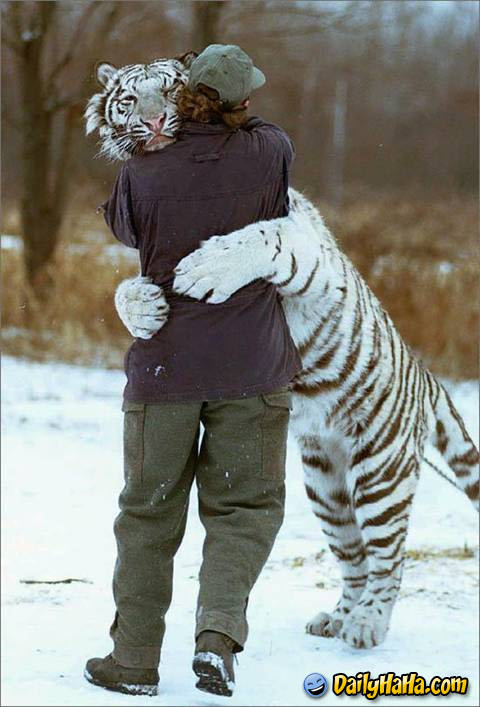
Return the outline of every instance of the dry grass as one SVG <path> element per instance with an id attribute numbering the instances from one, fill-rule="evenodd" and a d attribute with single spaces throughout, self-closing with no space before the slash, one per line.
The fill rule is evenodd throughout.
<path id="1" fill-rule="evenodd" d="M 397 328 L 405 340 L 435 373 L 457 379 L 478 377 L 480 286 L 478 262 L 478 205 L 473 197 L 446 197 L 427 202 L 411 197 L 386 197 L 353 202 L 340 213 L 334 213 L 323 207 L 327 222 L 341 245 L 359 269 L 392 318 Z"/>
<path id="2" fill-rule="evenodd" d="M 349 198 L 345 207 L 337 214 L 325 206 L 322 210 L 342 246 L 356 262 L 363 274 L 367 276 L 374 268 L 379 257 L 395 255 L 418 260 L 422 262 L 453 262 L 478 256 L 478 202 L 472 195 L 441 195 L 427 199 L 416 195 L 399 195 Z"/>
<path id="3" fill-rule="evenodd" d="M 438 549 L 407 549 L 405 554 L 408 560 L 424 562 L 425 561 L 449 558 L 450 559 L 459 559 L 461 560 L 475 558 L 475 549 L 468 547 L 466 544 L 462 547 L 458 547 Z"/>
<path id="4" fill-rule="evenodd" d="M 385 197 L 381 199 L 363 198 L 351 202 L 338 214 L 322 206 L 327 222 L 343 247 L 358 267 L 391 316 L 403 337 L 435 373 L 455 378 L 473 378 L 478 376 L 478 339 L 479 287 L 477 252 L 478 215 L 475 199 L 466 197 L 440 198 L 428 202 L 412 197 Z M 124 353 L 131 340 L 116 315 L 113 304 L 113 291 L 120 280 L 135 273 L 136 269 L 129 260 L 120 258 L 115 261 L 101 254 L 97 239 L 84 255 L 73 253 L 64 246 L 60 247 L 55 265 L 56 288 L 50 305 L 40 308 L 29 301 L 24 288 L 20 252 L 12 250 L 2 252 L 4 345 L 4 352 L 41 359 L 47 358 L 117 367 L 121 366 Z M 78 218 L 71 216 L 66 223 L 80 223 Z M 90 238 L 83 236 L 84 245 L 90 244 Z M 89 231 L 95 230 L 89 221 Z"/>
<path id="5" fill-rule="evenodd" d="M 450 273 L 441 273 L 435 265 L 401 261 L 384 268 L 381 273 L 370 278 L 370 285 L 387 309 L 402 336 L 433 372 L 456 379 L 478 377 L 478 324 L 479 304 L 478 269 L 477 264 L 470 261 L 459 263 Z"/>
<path id="6" fill-rule="evenodd" d="M 25 356 L 39 360 L 56 359 L 78 363 L 117 367 L 121 366 L 123 357 L 131 339 L 117 316 L 113 302 L 113 294 L 118 283 L 124 278 L 136 274 L 137 268 L 126 259 L 120 259 L 113 263 L 105 256 L 71 253 L 63 246 L 57 254 L 53 268 L 55 272 L 55 290 L 48 305 L 41 305 L 33 301 L 24 285 L 21 251 L 12 250 L 2 251 L 3 304 L 4 352 L 19 356 Z"/>

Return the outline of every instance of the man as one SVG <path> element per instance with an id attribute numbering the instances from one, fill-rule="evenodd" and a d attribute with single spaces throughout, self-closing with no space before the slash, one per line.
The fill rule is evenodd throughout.
<path id="1" fill-rule="evenodd" d="M 119 241 L 139 249 L 143 273 L 164 289 L 170 310 L 167 324 L 151 340 L 136 339 L 126 357 L 127 384 L 124 396 L 125 486 L 120 497 L 121 512 L 114 523 L 118 550 L 113 586 L 117 611 L 111 629 L 115 649 L 108 657 L 88 660 L 85 676 L 96 685 L 131 694 L 156 694 L 165 614 L 171 602 L 173 559 L 184 535 L 190 489 L 196 478 L 200 517 L 206 531 L 196 620 L 194 668 L 198 688 L 216 694 L 231 695 L 234 687 L 233 654 L 243 650 L 248 631 L 246 612 L 249 594 L 270 553 L 283 519 L 286 442 L 290 402 L 289 383 L 302 364 L 292 342 L 275 287 L 259 280 L 243 288 L 222 305 L 212 305 L 175 294 L 172 289 L 175 265 L 212 234 L 225 234 L 253 222 L 288 214 L 288 169 L 294 154 L 290 140 L 281 128 L 246 116 L 250 93 L 266 80 L 239 46 L 211 45 L 192 63 L 189 82 L 178 98 L 179 113 L 185 121 L 177 140 L 163 150 L 129 160 L 122 169 L 105 210 L 105 218 Z M 200 422 L 206 430 L 199 449 Z"/>

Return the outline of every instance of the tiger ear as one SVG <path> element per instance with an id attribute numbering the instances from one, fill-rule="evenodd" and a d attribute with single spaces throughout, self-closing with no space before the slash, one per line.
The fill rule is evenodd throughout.
<path id="1" fill-rule="evenodd" d="M 189 51 L 174 58 L 178 61 L 183 65 L 185 69 L 190 69 L 191 65 L 198 55 L 198 53 L 194 51 Z"/>
<path id="2" fill-rule="evenodd" d="M 113 76 L 117 73 L 118 69 L 114 65 L 107 62 L 101 62 L 95 65 L 95 72 L 98 83 L 103 87 L 105 87 Z"/>

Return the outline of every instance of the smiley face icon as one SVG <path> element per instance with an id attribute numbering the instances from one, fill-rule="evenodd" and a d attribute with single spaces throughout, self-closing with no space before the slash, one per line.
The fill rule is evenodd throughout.
<path id="1" fill-rule="evenodd" d="M 303 684 L 305 692 L 310 696 L 316 698 L 322 696 L 327 692 L 328 686 L 326 678 L 322 675 L 318 673 L 310 673 L 305 679 Z"/>

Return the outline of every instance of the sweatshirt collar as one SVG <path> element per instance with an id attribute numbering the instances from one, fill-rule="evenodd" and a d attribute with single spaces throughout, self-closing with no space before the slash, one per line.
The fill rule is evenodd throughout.
<path id="1" fill-rule="evenodd" d="M 194 121 L 185 121 L 182 125 L 180 132 L 190 134 L 222 134 L 234 130 L 223 123 L 202 123 Z"/>

